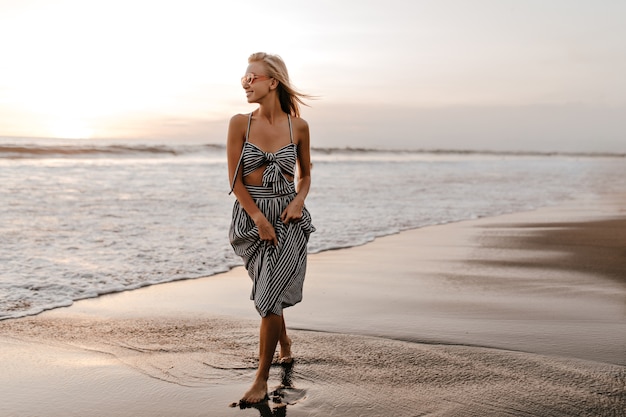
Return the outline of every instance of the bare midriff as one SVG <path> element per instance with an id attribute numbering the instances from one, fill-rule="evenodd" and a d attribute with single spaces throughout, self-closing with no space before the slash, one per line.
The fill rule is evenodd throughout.
<path id="1" fill-rule="evenodd" d="M 264 170 L 267 165 L 264 165 L 247 175 L 243 177 L 243 182 L 245 185 L 262 186 L 263 184 L 262 178 Z M 282 173 L 288 181 L 292 182 L 294 178 L 290 175 Z"/>

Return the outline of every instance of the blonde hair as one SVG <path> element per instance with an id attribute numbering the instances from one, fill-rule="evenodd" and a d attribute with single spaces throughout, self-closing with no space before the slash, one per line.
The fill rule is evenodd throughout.
<path id="1" fill-rule="evenodd" d="M 263 52 L 257 52 L 250 55 L 248 59 L 248 63 L 261 62 L 266 66 L 267 71 L 266 75 L 277 80 L 279 84 L 277 88 L 278 96 L 281 108 L 284 112 L 297 117 L 300 115 L 300 105 L 308 106 L 303 100 L 304 98 L 308 99 L 312 99 L 313 97 L 298 91 L 290 84 L 289 77 L 286 65 L 281 57 L 277 55 L 270 54 Z"/>

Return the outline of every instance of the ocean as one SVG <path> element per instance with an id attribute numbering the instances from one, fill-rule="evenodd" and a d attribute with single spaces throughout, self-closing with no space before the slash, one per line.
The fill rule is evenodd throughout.
<path id="1" fill-rule="evenodd" d="M 215 275 L 242 264 L 232 251 L 227 237 L 234 196 L 229 194 L 225 150 L 223 146 L 127 142 L 38 140 L 1 138 L 0 144 L 0 320 L 36 314 L 48 309 L 70 305 L 77 300 L 164 282 Z M 542 154 L 525 153 L 393 151 L 354 149 L 312 149 L 312 188 L 306 203 L 317 231 L 310 237 L 310 253 L 361 245 L 381 236 L 419 227 L 529 210 L 573 199 L 626 192 L 626 159 L 624 155 Z"/>

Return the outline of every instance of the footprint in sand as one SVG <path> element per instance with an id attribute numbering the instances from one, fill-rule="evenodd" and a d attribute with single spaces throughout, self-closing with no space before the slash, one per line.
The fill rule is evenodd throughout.
<path id="1" fill-rule="evenodd" d="M 240 407 L 241 409 L 252 408 L 259 410 L 261 417 L 282 417 L 286 416 L 286 410 L 288 405 L 293 405 L 305 399 L 307 391 L 304 389 L 298 389 L 293 386 L 292 378 L 294 365 L 294 361 L 287 363 L 281 363 L 282 372 L 281 373 L 281 384 L 272 391 L 269 395 L 269 400 L 264 401 L 256 404 L 238 403 L 232 403 L 229 407 Z"/>
<path id="2" fill-rule="evenodd" d="M 305 399 L 306 399 L 306 390 L 302 389 L 278 387 L 269 394 L 270 399 L 257 404 L 236 403 L 232 403 L 231 407 L 238 407 L 242 409 L 254 408 L 258 410 L 260 414 L 260 417 L 285 417 L 287 412 L 287 405 L 293 405 Z"/>

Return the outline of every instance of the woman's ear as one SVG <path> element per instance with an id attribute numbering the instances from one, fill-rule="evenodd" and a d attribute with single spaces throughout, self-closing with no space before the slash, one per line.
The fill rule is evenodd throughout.
<path id="1" fill-rule="evenodd" d="M 277 79 L 273 78 L 271 78 L 270 87 L 270 89 L 276 89 L 278 87 L 279 83 L 279 81 Z"/>

